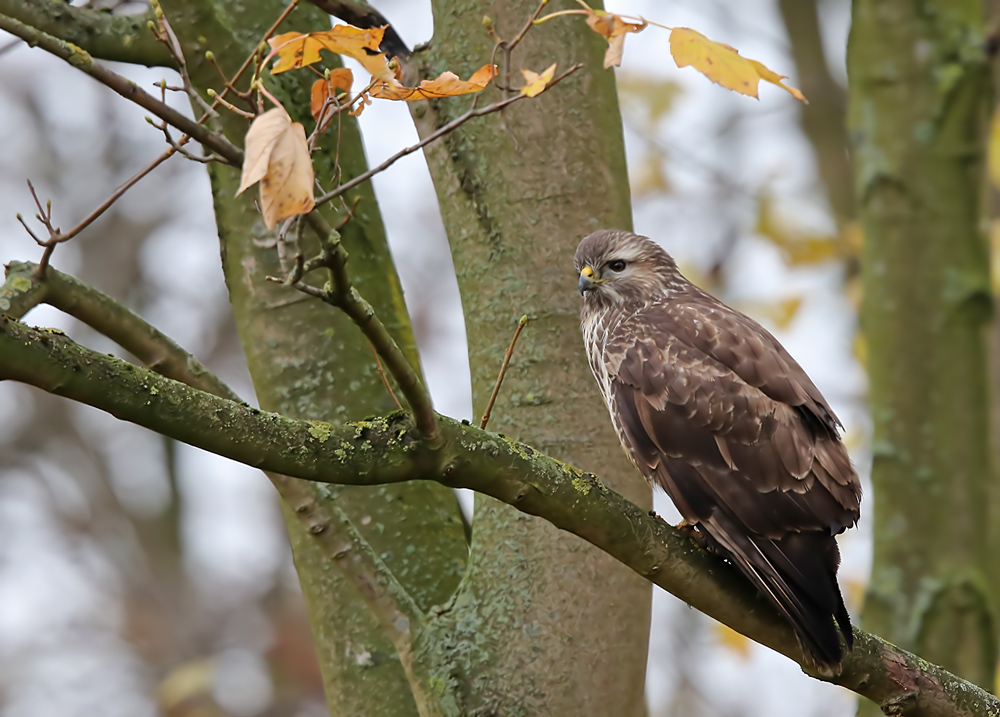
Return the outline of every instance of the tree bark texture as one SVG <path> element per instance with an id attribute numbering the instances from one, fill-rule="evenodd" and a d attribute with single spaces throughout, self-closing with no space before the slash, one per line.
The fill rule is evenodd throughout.
<path id="1" fill-rule="evenodd" d="M 237 323 L 260 405 L 289 415 L 339 422 L 393 409 L 366 341 L 347 316 L 288 287 L 265 282 L 265 275 L 281 275 L 273 232 L 266 231 L 254 203 L 254 190 L 234 198 L 240 176 L 239 168 L 216 166 L 211 173 L 224 270 Z M 417 714 L 409 686 L 393 647 L 358 596 L 285 506 L 284 512 L 319 654 L 331 714 L 388 716 Z M 335 500 L 423 609 L 447 600 L 462 577 L 467 547 L 454 493 L 440 486 L 412 484 L 315 492 L 319 505 Z M 203 55 L 210 49 L 226 72 L 232 75 L 285 7 L 279 0 L 241 5 L 197 0 L 167 0 L 163 6 L 185 49 L 191 75 L 199 90 L 220 86 L 218 75 Z M 351 257 L 350 269 L 356 286 L 369 300 L 415 366 L 418 360 L 397 276 L 390 259 L 379 212 L 370 184 L 347 194 L 348 204 L 360 198 L 354 217 L 343 229 L 343 242 Z M 294 120 L 312 125 L 308 114 L 311 73 L 294 72 L 267 79 L 269 90 L 282 101 Z M 345 180 L 367 169 L 354 119 L 345 117 L 340 140 L 340 164 Z M 328 16 L 302 4 L 279 30 L 309 32 L 329 26 Z M 337 145 L 336 132 L 330 132 L 314 157 L 317 178 L 323 186 L 334 186 L 333 160 Z M 248 122 L 223 111 L 224 129 L 230 140 L 241 146 Z M 337 224 L 336 214 L 324 210 L 329 222 Z"/>
<path id="2" fill-rule="evenodd" d="M 865 518 L 875 524 L 874 568 L 863 615 L 864 626 L 986 688 L 992 689 L 997 648 L 988 511 L 993 474 L 989 448 L 989 396 L 986 359 L 986 330 L 991 314 L 987 246 L 980 228 L 984 137 L 991 95 L 980 3 L 973 0 L 855 0 L 848 58 L 850 77 L 850 129 L 856 172 L 856 192 L 864 234 L 862 326 L 868 347 L 871 407 L 874 425 L 873 456 L 874 513 Z"/>
<path id="3" fill-rule="evenodd" d="M 575 17 L 533 27 L 514 52 L 509 79 L 501 66 L 498 83 L 522 84 L 521 68 L 540 71 L 557 61 L 562 70 L 579 61 L 586 67 L 534 102 L 523 102 L 485 120 L 469 123 L 426 150 L 456 266 L 468 334 L 475 415 L 481 416 L 520 315 L 532 317 L 517 347 L 489 428 L 531 443 L 549 454 L 602 475 L 611 486 L 641 506 L 650 506 L 650 489 L 624 457 L 585 359 L 578 327 L 579 300 L 571 261 L 577 243 L 585 234 L 602 227 L 631 228 L 630 199 L 614 74 L 601 68 L 606 42 Z M 444 658 L 464 680 L 469 714 L 644 714 L 644 685 L 651 593 L 648 585 L 610 558 L 551 526 L 487 497 L 477 496 L 469 571 L 451 608 L 449 628 L 463 647 Z M 489 60 L 495 44 L 484 26 L 487 15 L 500 37 L 512 40 L 538 5 L 537 0 L 474 1 L 435 0 L 435 33 L 430 45 L 412 58 L 424 78 L 448 69 L 464 77 Z M 464 110 L 468 102 L 434 102 L 413 107 L 420 134 L 426 136 Z"/>

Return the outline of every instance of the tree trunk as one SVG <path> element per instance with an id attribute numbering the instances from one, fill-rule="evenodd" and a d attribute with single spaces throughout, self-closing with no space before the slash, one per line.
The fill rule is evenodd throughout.
<path id="1" fill-rule="evenodd" d="M 254 190 L 234 198 L 240 175 L 238 168 L 218 167 L 211 174 L 224 269 L 235 316 L 261 408 L 299 417 L 337 422 L 392 410 L 393 405 L 377 371 L 371 351 L 355 325 L 343 313 L 288 288 L 264 281 L 267 275 L 281 275 L 273 232 L 266 231 L 253 202 Z M 357 594 L 316 546 L 286 505 L 284 513 L 317 647 L 331 715 L 416 715 L 410 688 L 392 645 Z M 463 573 L 467 547 L 454 493 L 426 481 L 378 488 L 328 489 L 312 486 L 320 503 L 335 500 L 424 610 L 449 598 Z M 232 75 L 285 7 L 279 0 L 240 5 L 200 0 L 165 0 L 164 8 L 183 45 L 193 79 L 200 90 L 220 85 L 219 77 L 203 55 L 210 49 L 227 72 Z M 369 183 L 348 194 L 347 203 L 360 198 L 355 216 L 343 230 L 343 242 L 351 256 L 352 278 L 416 366 L 418 360 L 397 278 L 387 248 L 378 207 Z M 296 121 L 308 121 L 310 74 L 304 72 L 268 78 L 268 86 Z M 339 150 L 345 181 L 366 169 L 356 123 L 345 118 Z M 281 29 L 308 32 L 328 26 L 328 17 L 303 3 Z M 324 187 L 334 186 L 333 159 L 337 144 L 336 133 L 328 133 L 324 152 L 314 154 L 317 178 Z M 231 141 L 241 146 L 248 122 L 224 111 L 224 130 Z M 323 211 L 332 224 L 338 223 L 333 212 Z"/>
<path id="2" fill-rule="evenodd" d="M 823 47 L 818 5 L 821 0 L 779 0 L 779 6 L 788 36 L 792 55 L 796 66 L 798 85 L 809 100 L 809 104 L 798 106 L 803 130 L 811 144 L 817 161 L 819 177 L 838 228 L 854 220 L 856 214 L 852 183 L 852 173 L 848 152 L 848 140 L 845 123 L 846 115 L 846 97 L 843 89 L 832 76 Z"/>
<path id="3" fill-rule="evenodd" d="M 602 227 L 631 228 L 630 201 L 621 127 L 613 74 L 600 68 L 606 43 L 579 20 L 568 18 L 532 28 L 514 54 L 510 80 L 520 86 L 520 67 L 540 71 L 557 60 L 562 70 L 579 61 L 587 67 L 533 103 L 520 103 L 495 116 L 467 124 L 426 150 L 456 266 L 466 320 L 476 416 L 482 414 L 519 316 L 526 314 L 532 318 L 517 348 L 489 427 L 597 474 L 636 503 L 650 506 L 650 489 L 624 457 L 585 359 L 578 324 L 579 299 L 571 261 L 577 243 L 585 234 Z M 651 588 L 612 559 L 542 520 L 530 518 L 492 499 L 477 496 L 470 568 L 447 619 L 458 640 L 467 642 L 461 654 L 443 655 L 444 664 L 463 677 L 464 707 L 469 714 L 611 714 L 627 716 L 644 714 L 644 684 Z M 488 14 L 501 38 L 513 39 L 538 4 L 536 0 L 466 3 L 460 13 L 452 0 L 434 1 L 435 35 L 428 48 L 413 58 L 425 78 L 447 70 L 466 76 L 489 59 L 495 45 L 483 25 Z M 414 107 L 419 132 L 425 136 L 466 109 L 468 102 L 454 101 Z"/>
<path id="4" fill-rule="evenodd" d="M 875 515 L 875 559 L 863 617 L 865 627 L 986 688 L 992 689 L 996 654 L 996 631 L 989 545 L 988 500 L 993 476 L 988 445 L 989 417 L 985 330 L 992 313 L 986 244 L 980 228 L 984 134 L 990 106 L 990 82 L 982 45 L 984 32 L 980 4 L 975 0 L 855 0 L 848 58 L 850 77 L 850 125 L 856 171 L 856 191 L 864 234 L 862 326 L 867 343 L 873 423 L 873 476 Z"/>

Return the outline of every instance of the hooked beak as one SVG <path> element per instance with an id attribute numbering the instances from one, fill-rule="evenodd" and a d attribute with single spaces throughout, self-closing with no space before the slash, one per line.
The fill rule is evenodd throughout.
<path id="1" fill-rule="evenodd" d="M 599 281 L 595 279 L 595 274 L 593 269 L 589 266 L 584 266 L 581 270 L 579 277 L 578 284 L 580 295 L 583 296 L 586 292 L 594 289 L 598 285 Z"/>

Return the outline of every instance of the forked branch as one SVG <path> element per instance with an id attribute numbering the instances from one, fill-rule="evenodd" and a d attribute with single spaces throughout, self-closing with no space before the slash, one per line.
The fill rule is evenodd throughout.
<path id="1" fill-rule="evenodd" d="M 85 349 L 59 333 L 31 328 L 11 319 L 0 317 L 0 379 L 17 380 L 90 405 L 168 436 L 255 467 L 310 480 L 348 485 L 373 485 L 423 479 L 482 492 L 584 538 L 656 584 L 754 640 L 802 662 L 803 658 L 789 626 L 734 569 L 696 546 L 663 521 L 636 506 L 591 476 L 525 446 L 444 417 L 437 417 L 441 442 L 431 447 L 405 414 L 339 426 L 290 419 L 207 394 L 114 358 Z M 846 654 L 841 675 L 817 678 L 837 683 L 875 701 L 893 714 L 927 717 L 1000 715 L 1000 700 L 980 688 L 870 634 L 857 629 L 854 650 Z"/>

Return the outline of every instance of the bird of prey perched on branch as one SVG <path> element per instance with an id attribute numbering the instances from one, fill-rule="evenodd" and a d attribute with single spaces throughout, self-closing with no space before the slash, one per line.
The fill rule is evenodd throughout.
<path id="1" fill-rule="evenodd" d="M 851 623 L 836 580 L 840 554 L 834 536 L 857 524 L 861 486 L 839 434 L 840 422 L 807 374 L 767 330 L 684 279 L 668 253 L 649 239 L 625 231 L 601 230 L 583 238 L 574 256 L 582 304 L 581 327 L 589 360 L 624 450 L 646 478 L 666 491 L 688 524 L 696 527 L 706 543 L 734 564 L 786 616 L 804 652 L 821 670 L 838 672 L 843 653 L 837 627 L 849 649 L 854 644 Z"/>

